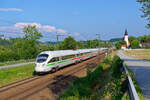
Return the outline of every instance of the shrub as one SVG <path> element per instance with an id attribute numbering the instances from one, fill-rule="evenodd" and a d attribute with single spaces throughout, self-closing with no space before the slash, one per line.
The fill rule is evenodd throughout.
<path id="1" fill-rule="evenodd" d="M 139 44 L 141 43 L 137 40 L 133 40 L 131 43 L 131 48 L 134 49 L 139 48 Z"/>
<path id="2" fill-rule="evenodd" d="M 116 46 L 116 49 L 121 49 L 121 45 L 118 41 L 115 46 Z"/>

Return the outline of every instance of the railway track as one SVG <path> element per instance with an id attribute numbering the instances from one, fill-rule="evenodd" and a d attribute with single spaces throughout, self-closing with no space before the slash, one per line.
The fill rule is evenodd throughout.
<path id="1" fill-rule="evenodd" d="M 56 72 L 56 73 L 44 75 L 45 76 L 38 76 L 32 77 L 16 82 L 0 88 L 0 100 L 25 100 L 31 96 L 39 92 L 40 91 L 41 91 L 49 86 L 53 83 L 57 84 L 55 83 L 59 82 L 65 80 L 71 76 L 74 76 L 74 74 L 78 73 L 84 69 L 86 69 L 86 64 L 89 62 L 94 62 L 96 63 L 98 58 L 96 57 L 89 59 L 85 61 L 82 63 L 80 63 L 76 65 L 72 65 L 72 67 L 70 66 Z M 104 52 L 100 54 L 103 59 L 105 56 L 105 52 Z M 57 77 L 57 82 L 56 82 L 55 78 Z"/>
<path id="2" fill-rule="evenodd" d="M 20 85 L 22 85 L 31 81 L 33 81 L 40 78 L 42 76 L 34 76 L 32 77 L 31 77 L 18 81 L 11 83 L 7 85 L 3 86 L 0 87 L 0 92 L 3 92 L 12 88 L 16 87 Z"/>

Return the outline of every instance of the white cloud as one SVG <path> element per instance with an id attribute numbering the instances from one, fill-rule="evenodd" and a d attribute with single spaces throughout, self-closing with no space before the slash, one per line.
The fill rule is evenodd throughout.
<path id="1" fill-rule="evenodd" d="M 56 27 L 47 25 L 43 26 L 40 28 L 42 29 L 46 32 L 56 32 Z"/>
<path id="2" fill-rule="evenodd" d="M 0 11 L 3 12 L 23 12 L 23 10 L 18 8 L 0 8 Z"/>
<path id="3" fill-rule="evenodd" d="M 75 31 L 74 36 L 79 36 L 80 35 L 77 31 L 76 33 Z"/>
<path id="4" fill-rule="evenodd" d="M 15 24 L 14 23 L 14 27 L 19 28 L 23 28 L 28 25 L 34 26 L 35 24 L 36 28 L 41 28 L 41 25 L 37 23 L 24 23 L 20 22 Z"/>
<path id="5" fill-rule="evenodd" d="M 57 32 L 59 34 L 65 34 L 68 32 L 66 30 L 62 29 L 56 29 L 56 27 L 54 26 L 46 25 L 42 25 L 38 23 L 30 23 L 21 22 L 17 23 L 12 26 L 0 26 L 0 32 L 9 33 L 23 33 L 22 30 L 25 26 L 29 25 L 34 26 L 35 25 L 38 30 L 43 33 L 48 33 Z"/>
<path id="6" fill-rule="evenodd" d="M 57 29 L 57 33 L 66 34 L 68 32 L 65 30 L 61 29 Z"/>
<path id="7" fill-rule="evenodd" d="M 16 28 L 23 28 L 28 25 L 35 26 L 36 26 L 36 28 L 43 32 L 56 32 L 62 34 L 66 34 L 67 31 L 62 29 L 56 29 L 56 27 L 54 26 L 46 25 L 42 25 L 38 23 L 26 23 L 21 22 L 17 23 L 13 26 Z"/>
<path id="8" fill-rule="evenodd" d="M 75 37 L 81 36 L 80 35 L 80 33 L 76 32 L 73 33 L 69 35 Z"/>

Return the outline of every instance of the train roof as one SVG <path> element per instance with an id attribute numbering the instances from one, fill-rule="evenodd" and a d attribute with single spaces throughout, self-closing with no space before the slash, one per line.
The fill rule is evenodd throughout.
<path id="1" fill-rule="evenodd" d="M 39 55 L 42 54 L 47 54 L 51 56 L 52 57 L 57 57 L 69 55 L 73 55 L 83 53 L 89 52 L 93 52 L 98 50 L 98 48 L 94 48 L 96 49 L 85 49 L 71 50 L 64 50 L 50 51 L 45 51 L 40 53 Z M 100 50 L 103 50 L 105 48 L 100 48 Z"/>

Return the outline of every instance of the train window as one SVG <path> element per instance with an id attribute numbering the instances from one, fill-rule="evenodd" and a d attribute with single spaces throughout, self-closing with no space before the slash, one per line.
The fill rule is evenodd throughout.
<path id="1" fill-rule="evenodd" d="M 89 54 L 91 52 L 87 52 L 84 54 Z"/>
<path id="2" fill-rule="evenodd" d="M 85 55 L 85 53 L 80 54 L 83 55 Z"/>
<path id="3" fill-rule="evenodd" d="M 54 62 L 59 61 L 59 57 L 55 57 L 51 59 L 48 63 L 50 63 Z"/>
<path id="4" fill-rule="evenodd" d="M 48 54 L 40 54 L 39 56 L 38 54 L 37 61 L 38 63 L 42 63 L 47 60 L 48 56 Z"/>
<path id="5" fill-rule="evenodd" d="M 75 57 L 75 55 L 70 55 L 66 56 L 63 56 L 62 59 L 63 60 Z"/>
<path id="6" fill-rule="evenodd" d="M 79 54 L 77 54 L 77 57 L 81 55 Z"/>

